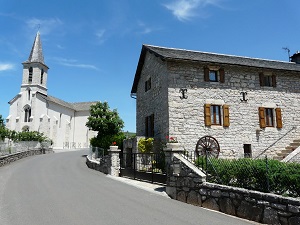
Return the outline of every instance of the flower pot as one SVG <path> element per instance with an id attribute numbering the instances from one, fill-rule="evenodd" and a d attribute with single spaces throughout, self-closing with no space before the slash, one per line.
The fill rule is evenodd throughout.
<path id="1" fill-rule="evenodd" d="M 180 144 L 178 143 L 167 143 L 166 145 L 167 149 L 172 149 L 172 151 L 180 150 Z"/>

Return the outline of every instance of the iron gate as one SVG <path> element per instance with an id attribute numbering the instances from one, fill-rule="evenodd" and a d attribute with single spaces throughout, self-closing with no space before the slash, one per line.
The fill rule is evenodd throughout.
<path id="1" fill-rule="evenodd" d="M 166 184 L 167 174 L 166 176 L 165 159 L 165 155 L 162 151 L 161 153 L 120 153 L 120 163 L 121 165 L 120 176 L 126 177 L 139 180 L 148 181 L 154 183 Z"/>

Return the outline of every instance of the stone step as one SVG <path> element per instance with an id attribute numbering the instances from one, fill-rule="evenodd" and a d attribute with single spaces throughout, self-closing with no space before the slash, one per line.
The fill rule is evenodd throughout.
<path id="1" fill-rule="evenodd" d="M 293 151 L 297 148 L 295 146 L 288 146 L 284 149 L 287 150 L 291 150 Z"/>
<path id="2" fill-rule="evenodd" d="M 289 154 L 295 150 L 293 149 L 286 149 L 281 151 L 283 153 Z"/>
<path id="3" fill-rule="evenodd" d="M 286 157 L 288 154 L 287 153 L 279 152 L 275 154 L 278 154 L 276 155 L 282 157 Z"/>
<path id="4" fill-rule="evenodd" d="M 274 156 L 273 158 L 274 160 L 278 160 L 280 161 L 285 158 L 281 156 Z"/>
<path id="5" fill-rule="evenodd" d="M 292 141 L 295 143 L 300 143 L 300 139 L 296 139 Z"/>
<path id="6" fill-rule="evenodd" d="M 294 142 L 292 143 L 291 143 L 288 145 L 295 147 L 299 147 L 300 145 L 300 143 Z"/>

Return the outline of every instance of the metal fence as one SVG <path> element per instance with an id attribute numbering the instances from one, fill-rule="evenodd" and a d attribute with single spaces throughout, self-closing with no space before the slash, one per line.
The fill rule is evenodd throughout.
<path id="1" fill-rule="evenodd" d="M 185 152 L 184 156 L 191 161 L 198 167 L 202 169 L 206 173 L 208 182 L 216 183 L 225 185 L 238 187 L 265 192 L 294 197 L 300 197 L 300 164 L 294 163 L 285 163 L 270 159 L 266 156 L 262 159 L 241 158 L 237 159 L 220 159 L 208 156 L 197 156 L 195 153 Z"/>

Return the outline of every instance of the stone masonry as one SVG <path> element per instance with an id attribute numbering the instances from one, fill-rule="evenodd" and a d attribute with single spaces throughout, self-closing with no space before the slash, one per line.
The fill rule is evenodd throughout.
<path id="1" fill-rule="evenodd" d="M 284 197 L 277 195 L 248 190 L 241 188 L 232 187 L 216 184 L 206 182 L 203 173 L 189 163 L 180 155 L 175 153 L 170 162 L 170 168 L 168 178 L 166 191 L 168 195 L 174 199 L 191 204 L 218 211 L 235 216 L 262 223 L 267 224 L 271 224 L 296 225 L 300 224 L 300 200 L 298 199 Z"/>
<path id="2" fill-rule="evenodd" d="M 194 151 L 198 139 L 206 135 L 211 135 L 217 139 L 221 147 L 220 157 L 244 157 L 243 145 L 251 145 L 253 158 L 267 153 L 271 158 L 276 155 L 295 139 L 300 139 L 300 119 L 299 115 L 300 95 L 299 87 L 300 83 L 300 65 L 289 62 L 281 62 L 249 58 L 188 51 L 151 46 L 143 46 L 141 55 L 132 90 L 137 99 L 137 136 L 145 136 L 145 117 L 154 114 L 154 138 L 165 140 L 165 136 L 173 136 L 184 146 L 186 151 Z M 222 107 L 225 105 L 229 105 L 229 126 L 217 125 L 206 126 L 204 104 L 218 105 Z M 224 82 L 210 82 L 204 81 L 204 71 L 205 67 L 214 68 L 222 68 L 224 72 Z M 259 107 L 269 108 L 273 110 L 272 118 L 275 126 L 260 128 Z M 276 76 L 276 86 L 260 86 L 260 73 Z M 276 128 L 275 108 L 281 108 L 282 128 Z M 151 79 L 151 89 L 145 92 L 145 83 Z M 185 99 L 179 90 L 186 89 Z M 247 93 L 244 97 L 241 92 Z M 223 111 L 220 119 L 223 120 Z"/>

